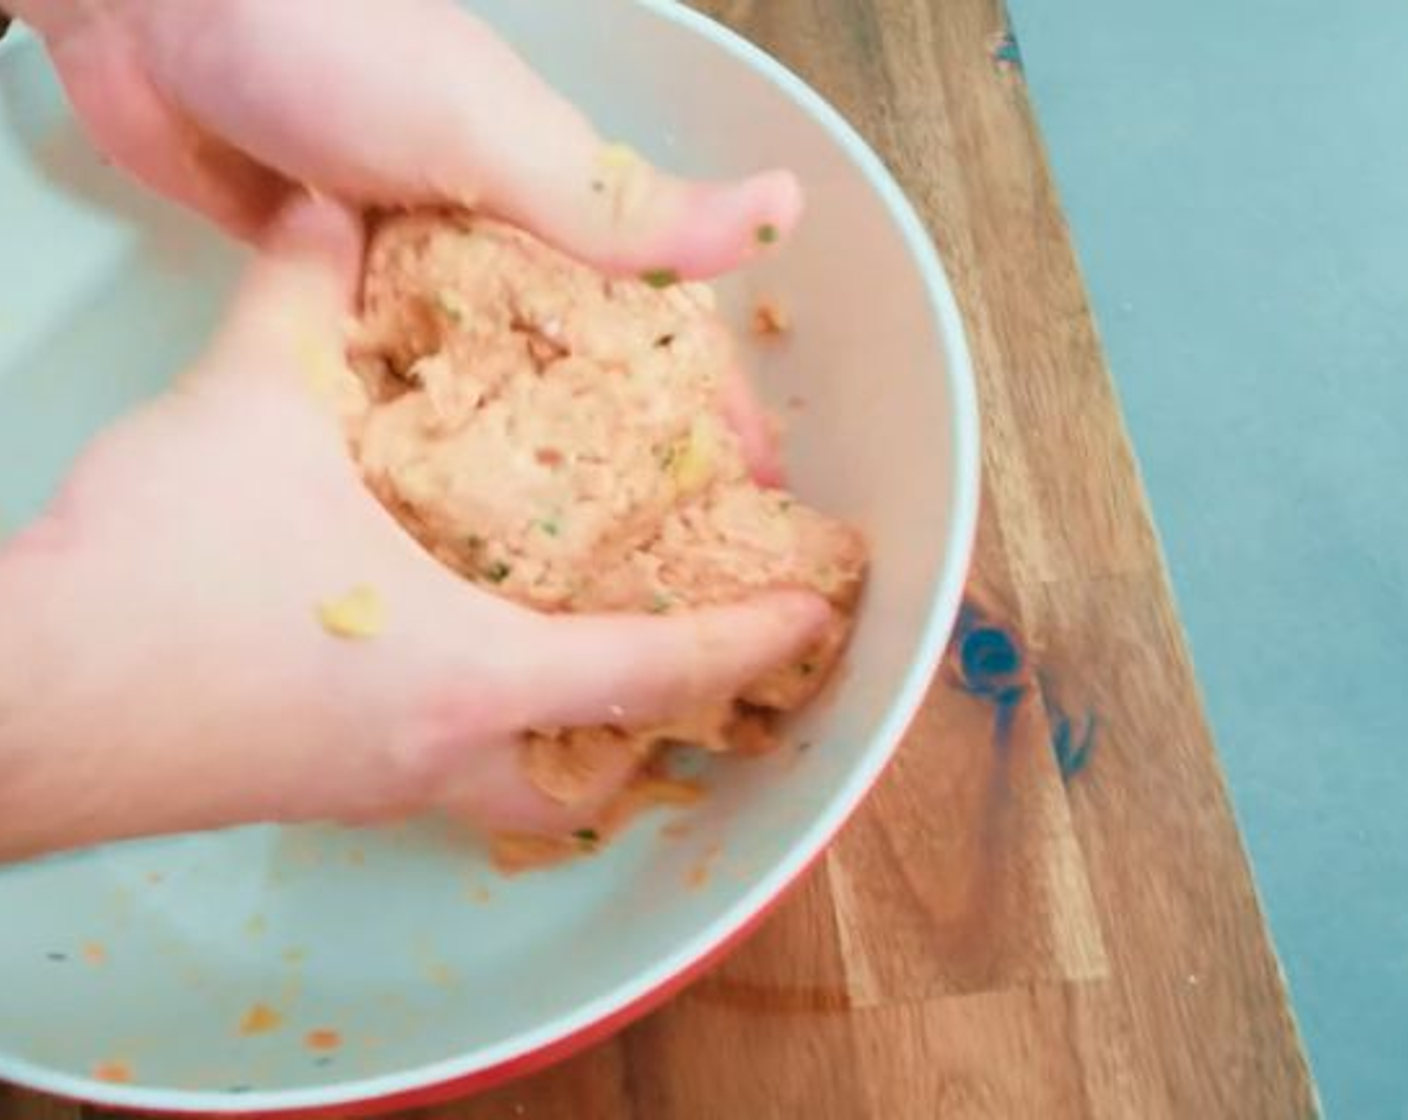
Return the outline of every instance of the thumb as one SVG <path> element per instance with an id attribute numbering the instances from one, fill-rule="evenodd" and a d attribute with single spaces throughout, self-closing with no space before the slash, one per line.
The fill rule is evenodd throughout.
<path id="1" fill-rule="evenodd" d="M 770 592 L 739 604 L 702 609 L 673 616 L 597 615 L 544 617 L 534 648 L 534 679 L 549 686 L 541 687 L 531 716 L 538 726 L 648 725 L 738 694 L 747 683 L 801 653 L 818 636 L 831 615 L 825 600 L 806 592 Z"/>
<path id="2" fill-rule="evenodd" d="M 257 238 L 257 257 L 248 269 L 205 366 L 208 377 L 285 377 L 292 362 L 314 389 L 332 390 L 344 368 L 344 334 L 355 306 L 362 265 L 364 236 L 361 219 L 337 203 L 301 194 L 278 212 Z"/>
<path id="3" fill-rule="evenodd" d="M 747 683 L 794 656 L 816 638 L 830 614 L 826 602 L 808 593 L 774 592 L 745 603 L 663 618 L 648 616 L 530 616 L 535 630 L 526 633 L 520 669 L 533 699 L 513 706 L 530 728 L 649 725 L 698 709 L 701 705 L 738 694 Z M 533 781 L 523 749 L 518 746 L 481 753 L 464 781 L 441 794 L 453 811 L 487 828 L 558 835 L 594 820 L 637 769 L 641 761 L 625 740 L 608 735 L 572 741 L 574 794 L 568 803 L 551 795 Z"/>

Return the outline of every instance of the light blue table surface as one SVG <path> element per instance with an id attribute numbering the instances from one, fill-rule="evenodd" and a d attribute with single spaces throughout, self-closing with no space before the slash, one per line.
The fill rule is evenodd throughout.
<path id="1" fill-rule="evenodd" d="M 1115 378 L 1146 479 L 1235 804 L 1329 1117 L 1408 1118 L 1408 442 L 1408 2 L 1401 0 L 1135 0 L 1011 0 L 1011 18 Z"/>

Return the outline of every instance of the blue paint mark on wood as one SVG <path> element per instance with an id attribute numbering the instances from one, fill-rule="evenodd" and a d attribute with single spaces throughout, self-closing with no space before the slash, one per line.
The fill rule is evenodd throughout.
<path id="1" fill-rule="evenodd" d="M 1094 712 L 1088 712 L 1077 726 L 1061 709 L 1048 699 L 1048 717 L 1052 730 L 1052 746 L 1063 782 L 1068 782 L 1086 768 L 1095 743 L 1098 720 Z"/>
<path id="2" fill-rule="evenodd" d="M 995 681 L 1000 688 L 1003 680 L 1011 677 L 1021 669 L 1022 657 L 1013 639 L 1002 629 L 983 627 L 970 631 L 961 643 L 960 656 L 964 676 L 973 691 L 988 695 Z"/>
<path id="3" fill-rule="evenodd" d="M 1001 752 L 1008 747 L 1016 717 L 1025 698 L 1034 694 L 1041 695 L 1051 732 L 1051 745 L 1063 782 L 1068 782 L 1088 766 L 1096 740 L 1098 719 L 1089 711 L 1077 720 L 1070 718 L 1054 698 L 1055 692 L 1045 674 L 1033 670 L 1018 639 L 973 602 L 966 602 L 960 612 L 949 657 L 949 678 L 966 693 L 994 704 L 994 746 Z"/>
<path id="4" fill-rule="evenodd" d="M 971 695 L 991 702 L 994 706 L 994 746 L 1000 751 L 1007 749 L 1015 718 L 1029 685 L 1026 661 L 1020 642 L 1005 628 L 992 621 L 981 609 L 970 603 L 965 603 L 960 613 L 952 647 L 951 665 L 958 687 Z"/>
<path id="5" fill-rule="evenodd" d="M 1010 26 L 992 39 L 991 56 L 999 70 L 1020 72 L 1023 68 L 1023 60 L 1020 45 Z"/>
<path id="6" fill-rule="evenodd" d="M 1000 751 L 1005 751 L 1011 740 L 1011 734 L 1024 692 L 1014 689 L 995 698 L 995 713 L 993 731 L 993 744 Z"/>
<path id="7" fill-rule="evenodd" d="M 970 604 L 965 604 L 960 614 L 955 637 L 956 666 L 960 686 L 972 695 L 991 700 L 1000 705 L 1012 704 L 1018 701 L 1026 688 L 1025 659 L 1018 641 L 1005 629 L 989 621 L 984 614 Z"/>

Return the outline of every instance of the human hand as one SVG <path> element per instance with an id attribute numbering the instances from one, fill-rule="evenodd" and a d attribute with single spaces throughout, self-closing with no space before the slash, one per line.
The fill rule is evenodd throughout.
<path id="1" fill-rule="evenodd" d="M 295 184 L 358 206 L 456 203 L 490 212 L 605 270 L 630 274 L 666 268 L 688 279 L 732 270 L 792 229 L 801 212 L 801 192 L 790 173 L 770 171 L 739 182 L 708 184 L 678 180 L 599 137 L 582 114 L 552 91 L 493 32 L 451 0 L 10 0 L 9 6 L 43 32 L 68 92 L 99 149 L 148 185 L 246 235 L 261 229 Z"/>
<path id="2" fill-rule="evenodd" d="M 473 588 L 423 552 L 365 490 L 343 445 L 334 405 L 317 389 L 342 359 L 342 333 L 361 269 L 361 234 L 358 222 L 334 203 L 303 201 L 290 206 L 267 232 L 260 258 L 212 349 L 168 394 L 105 433 L 81 459 L 52 508 L 0 553 L 0 854 L 15 856 L 127 836 L 272 820 L 375 820 L 447 805 L 491 827 L 564 831 L 595 811 L 627 774 L 604 775 L 599 791 L 569 812 L 534 789 L 521 772 L 517 739 L 525 728 L 648 722 L 734 692 L 744 681 L 800 652 L 826 620 L 826 605 L 805 595 L 775 593 L 751 603 L 675 617 L 550 617 L 534 614 Z M 337 636 L 319 623 L 319 609 L 359 586 L 371 589 L 374 607 L 361 638 Z"/>
<path id="3" fill-rule="evenodd" d="M 297 184 L 356 206 L 454 203 L 490 212 L 611 273 L 673 272 L 688 280 L 731 270 L 786 238 L 800 217 L 803 194 L 791 173 L 772 170 L 738 182 L 698 183 L 676 179 L 597 135 L 584 116 L 541 81 L 500 39 L 451 0 L 9 0 L 7 6 L 42 32 L 71 99 L 94 142 L 112 161 L 154 189 L 247 238 L 263 227 Z M 760 482 L 778 485 L 782 476 L 774 429 L 741 369 L 725 385 L 722 405 Z"/>

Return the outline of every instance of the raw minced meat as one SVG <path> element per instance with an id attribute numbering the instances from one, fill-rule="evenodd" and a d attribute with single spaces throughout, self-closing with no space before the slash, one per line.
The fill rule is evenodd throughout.
<path id="1" fill-rule="evenodd" d="M 569 804 L 624 750 L 645 763 L 659 741 L 690 740 L 716 750 L 760 750 L 770 742 L 770 713 L 793 710 L 815 696 L 844 647 L 867 563 L 863 541 L 853 529 L 750 479 L 739 443 L 721 416 L 721 393 L 737 358 L 708 286 L 610 280 L 513 228 L 476 215 L 435 211 L 386 217 L 373 233 L 353 364 L 361 379 L 362 404 L 349 418 L 348 439 L 369 487 L 433 555 L 483 588 L 543 611 L 667 611 L 728 602 L 768 588 L 801 587 L 817 591 L 836 607 L 832 629 L 796 663 L 778 667 L 736 697 L 647 731 L 541 729 L 524 746 L 529 773 L 548 795 Z"/>

